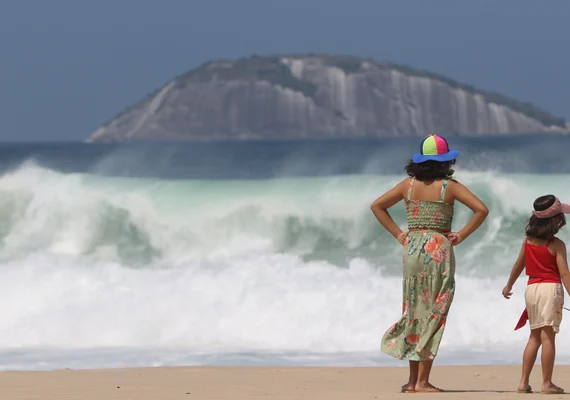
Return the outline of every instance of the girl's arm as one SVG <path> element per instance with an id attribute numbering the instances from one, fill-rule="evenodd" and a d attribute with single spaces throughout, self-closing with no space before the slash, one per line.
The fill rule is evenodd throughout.
<path id="1" fill-rule="evenodd" d="M 406 192 L 409 179 L 406 179 L 381 196 L 372 203 L 371 208 L 372 212 L 383 227 L 387 230 L 397 239 L 403 235 L 403 232 L 393 220 L 387 210 L 389 208 L 396 204 L 403 199 Z"/>
<path id="2" fill-rule="evenodd" d="M 449 182 L 449 185 L 453 199 L 458 201 L 473 211 L 473 215 L 466 225 L 458 232 L 449 234 L 448 237 L 452 245 L 458 245 L 471 235 L 485 220 L 489 212 L 485 204 L 462 184 L 454 180 Z"/>
<path id="3" fill-rule="evenodd" d="M 521 274 L 525 267 L 525 247 L 526 237 L 519 252 L 519 255 L 513 267 L 506 286 L 505 287 L 502 292 L 503 296 L 508 300 L 512 294 L 512 287 Z"/>
<path id="4" fill-rule="evenodd" d="M 552 243 L 553 249 L 556 254 L 556 260 L 559 273 L 563 284 L 568 294 L 570 295 L 570 273 L 568 268 L 566 248 L 565 243 L 558 239 Z"/>

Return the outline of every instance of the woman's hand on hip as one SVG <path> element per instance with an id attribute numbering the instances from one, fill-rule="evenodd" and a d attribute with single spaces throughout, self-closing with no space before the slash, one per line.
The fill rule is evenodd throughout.
<path id="1" fill-rule="evenodd" d="M 449 241 L 452 246 L 456 246 L 463 242 L 464 239 L 462 235 L 458 232 L 448 232 L 450 233 L 446 233 L 445 235 Z"/>
<path id="2" fill-rule="evenodd" d="M 408 232 L 401 232 L 397 237 L 398 242 L 403 246 L 407 243 L 406 242 L 408 236 Z"/>

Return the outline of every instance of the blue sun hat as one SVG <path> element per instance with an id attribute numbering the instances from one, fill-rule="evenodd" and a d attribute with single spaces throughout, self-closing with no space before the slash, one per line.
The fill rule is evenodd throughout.
<path id="1" fill-rule="evenodd" d="M 433 134 L 429 134 L 422 142 L 420 148 L 420 153 L 417 153 L 412 156 L 412 161 L 415 163 L 421 163 L 430 160 L 441 162 L 446 162 L 454 160 L 458 156 L 459 150 L 449 148 L 448 143 L 444 137 Z"/>

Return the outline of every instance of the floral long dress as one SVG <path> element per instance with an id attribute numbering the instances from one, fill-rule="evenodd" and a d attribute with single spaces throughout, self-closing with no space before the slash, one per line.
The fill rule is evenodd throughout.
<path id="1" fill-rule="evenodd" d="M 403 294 L 402 317 L 387 330 L 382 339 L 381 345 L 382 351 L 398 359 L 417 361 L 433 360 L 437 354 L 444 331 L 448 315 L 455 291 L 455 258 L 453 248 L 445 236 L 439 231 L 450 230 L 453 214 L 453 205 L 444 202 L 447 185 L 447 180 L 443 180 L 440 201 L 410 200 L 414 179 L 411 179 L 406 202 L 409 229 L 423 229 L 419 231 L 410 231 L 404 247 L 403 266 Z"/>

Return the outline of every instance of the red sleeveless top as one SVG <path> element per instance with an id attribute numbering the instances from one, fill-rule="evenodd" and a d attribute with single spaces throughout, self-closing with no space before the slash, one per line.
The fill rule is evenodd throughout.
<path id="1" fill-rule="evenodd" d="M 529 278 L 528 284 L 541 283 L 545 282 L 552 283 L 561 283 L 561 279 L 559 273 L 556 261 L 556 256 L 550 252 L 548 246 L 550 242 L 543 246 L 532 244 L 527 240 L 525 243 L 525 264 L 526 274 Z"/>

